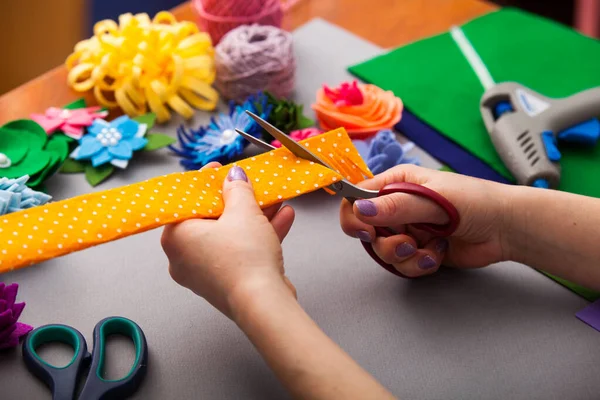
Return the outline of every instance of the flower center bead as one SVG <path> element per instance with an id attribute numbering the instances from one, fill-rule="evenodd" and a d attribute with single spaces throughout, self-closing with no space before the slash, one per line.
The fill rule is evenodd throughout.
<path id="1" fill-rule="evenodd" d="M 11 161 L 9 157 L 5 154 L 4 153 L 0 153 L 0 168 L 7 168 L 11 166 Z"/>
<path id="2" fill-rule="evenodd" d="M 71 115 L 71 111 L 66 109 L 63 109 L 60 114 L 60 118 L 64 119 L 68 119 Z"/>
<path id="3" fill-rule="evenodd" d="M 229 144 L 235 141 L 238 136 L 239 136 L 236 131 L 231 129 L 227 129 L 223 131 L 221 136 L 221 140 L 220 140 L 222 144 Z"/>
<path id="4" fill-rule="evenodd" d="M 119 143 L 122 138 L 122 134 L 115 128 L 103 128 L 100 132 L 96 137 L 96 138 L 103 146 L 107 147 L 111 146 L 115 146 Z"/>

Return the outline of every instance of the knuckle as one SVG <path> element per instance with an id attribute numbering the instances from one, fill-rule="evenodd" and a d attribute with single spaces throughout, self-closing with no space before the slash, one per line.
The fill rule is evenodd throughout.
<path id="1" fill-rule="evenodd" d="M 394 195 L 384 196 L 379 198 L 381 204 L 380 205 L 381 214 L 387 217 L 394 216 L 398 212 L 401 207 L 401 204 L 397 204 L 402 202 L 401 197 Z"/>

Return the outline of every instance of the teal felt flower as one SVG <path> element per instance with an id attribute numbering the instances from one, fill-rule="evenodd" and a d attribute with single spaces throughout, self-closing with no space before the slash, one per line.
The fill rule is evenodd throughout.
<path id="1" fill-rule="evenodd" d="M 96 119 L 88 129 L 88 134 L 83 136 L 79 141 L 79 145 L 70 156 L 76 160 L 91 160 L 93 168 L 108 163 L 123 169 L 127 167 L 129 161 L 132 157 L 134 151 L 138 151 L 146 146 L 148 142 L 144 137 L 147 130 L 147 125 L 135 121 L 126 116 L 122 116 L 110 122 L 100 119 Z"/>
<path id="2" fill-rule="evenodd" d="M 110 122 L 97 118 L 88 129 L 88 133 L 79 140 L 79 146 L 70 154 L 70 159 L 64 163 L 61 173 L 72 173 L 85 172 L 86 178 L 91 185 L 95 186 L 102 182 L 114 173 L 116 167 L 120 169 L 126 169 L 135 152 L 140 151 L 150 151 L 165 147 L 177 141 L 166 135 L 155 133 L 146 133 L 153 127 L 155 120 L 155 114 L 148 114 L 132 119 L 127 116 L 122 116 Z"/>

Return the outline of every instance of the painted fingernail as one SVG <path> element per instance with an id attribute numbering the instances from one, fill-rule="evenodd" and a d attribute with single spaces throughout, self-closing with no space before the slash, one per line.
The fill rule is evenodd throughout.
<path id="1" fill-rule="evenodd" d="M 378 213 L 376 205 L 371 201 L 369 200 L 357 200 L 355 203 L 357 207 L 359 212 L 364 216 L 374 216 Z"/>
<path id="2" fill-rule="evenodd" d="M 229 181 L 242 180 L 247 182 L 248 180 L 247 176 L 243 169 L 239 166 L 235 166 L 230 169 L 228 173 L 227 178 Z"/>
<path id="3" fill-rule="evenodd" d="M 418 262 L 418 267 L 425 270 L 433 268 L 436 266 L 436 262 L 431 256 L 427 255 L 424 255 Z"/>
<path id="4" fill-rule="evenodd" d="M 436 251 L 439 253 L 444 253 L 448 249 L 449 243 L 447 239 L 443 238 L 442 238 L 438 240 L 436 244 Z"/>
<path id="5" fill-rule="evenodd" d="M 402 243 L 396 247 L 395 252 L 398 257 L 407 257 L 414 254 L 416 252 L 416 248 L 412 245 L 409 243 Z"/>
<path id="6" fill-rule="evenodd" d="M 356 236 L 362 241 L 366 242 L 370 242 L 372 241 L 371 236 L 369 232 L 362 230 L 360 230 L 356 232 Z"/>

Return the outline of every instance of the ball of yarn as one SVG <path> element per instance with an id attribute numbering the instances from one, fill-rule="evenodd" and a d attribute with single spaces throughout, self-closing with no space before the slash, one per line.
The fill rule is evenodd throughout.
<path id="1" fill-rule="evenodd" d="M 282 5 L 280 0 L 194 0 L 194 5 L 199 17 L 199 24 L 204 31 L 208 32 L 212 39 L 214 44 L 218 43 L 226 33 L 241 25 L 249 25 L 254 24 L 269 25 L 277 27 L 281 27 L 283 12 Z"/>
<path id="2" fill-rule="evenodd" d="M 260 91 L 267 91 L 277 97 L 288 97 L 294 89 L 296 63 L 293 52 L 292 37 L 290 33 L 275 27 L 254 24 L 241 26 L 229 32 L 215 48 L 215 63 L 217 74 L 215 86 L 225 98 L 241 103 L 250 96 Z"/>

